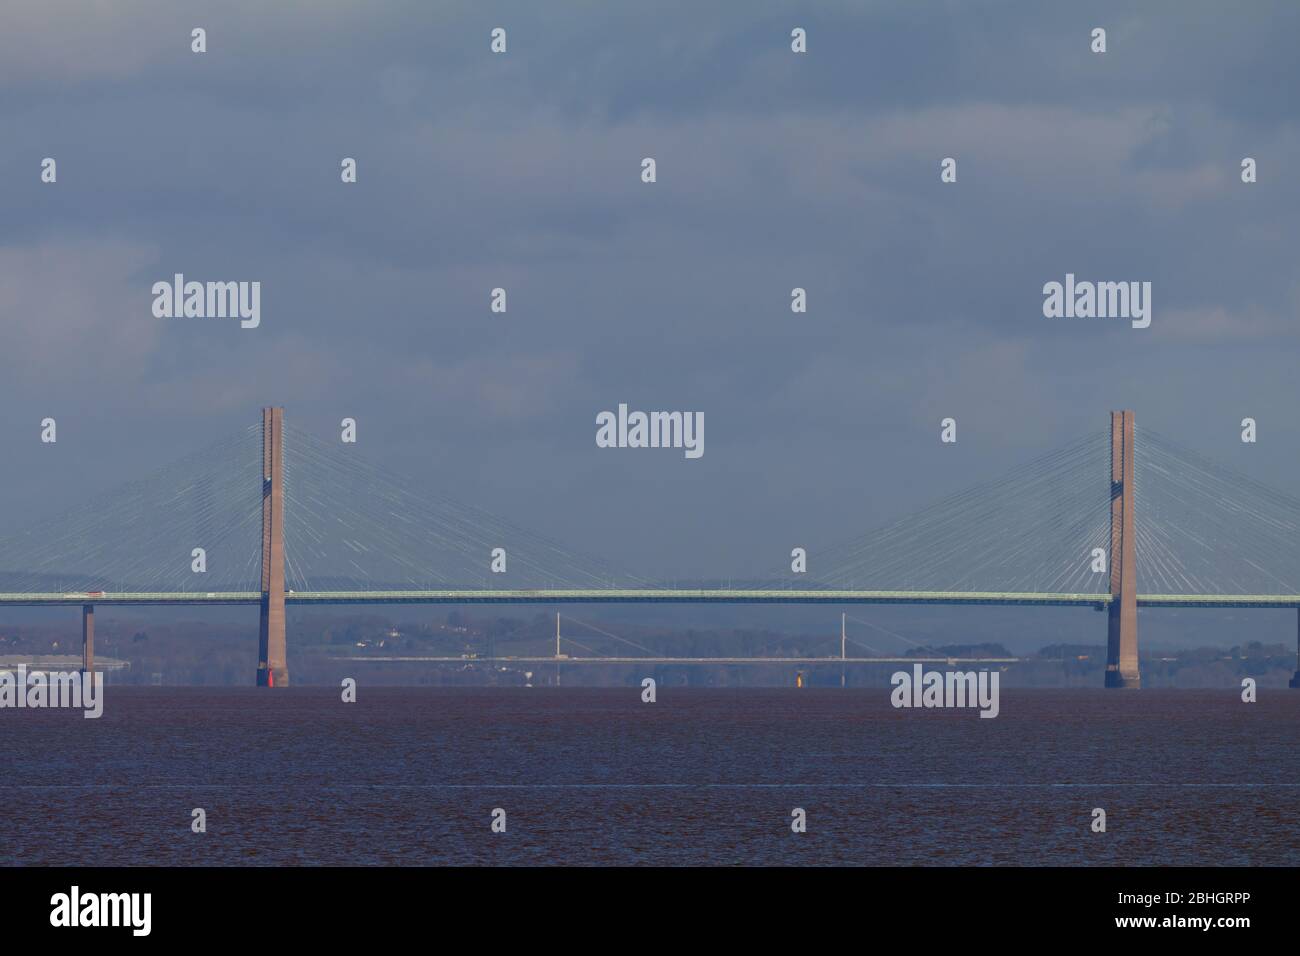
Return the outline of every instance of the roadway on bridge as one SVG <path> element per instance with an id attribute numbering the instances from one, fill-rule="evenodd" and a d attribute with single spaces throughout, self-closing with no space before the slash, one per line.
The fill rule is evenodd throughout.
<path id="1" fill-rule="evenodd" d="M 1039 593 L 1027 592 L 750 589 L 613 588 L 609 589 L 480 589 L 287 592 L 286 605 L 529 604 L 535 605 L 625 603 L 722 604 L 810 604 L 1072 606 L 1104 608 L 1113 600 L 1109 593 Z M 29 606 L 257 605 L 263 596 L 256 591 L 190 592 L 92 592 L 0 593 L 0 606 Z M 1242 594 L 1214 595 L 1138 594 L 1139 607 L 1225 607 L 1300 608 L 1300 594 Z"/>

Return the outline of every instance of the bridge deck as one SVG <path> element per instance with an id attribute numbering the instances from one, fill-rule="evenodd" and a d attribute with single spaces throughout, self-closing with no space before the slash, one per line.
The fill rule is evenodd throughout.
<path id="1" fill-rule="evenodd" d="M 1107 593 L 974 592 L 762 589 L 679 589 L 674 588 L 612 589 L 555 589 L 489 590 L 479 589 L 287 592 L 286 603 L 296 605 L 350 604 L 543 604 L 652 603 L 703 604 L 809 604 L 1090 606 L 1104 609 L 1112 599 Z M 106 592 L 0 593 L 0 606 L 159 605 L 257 605 L 262 598 L 258 591 L 235 592 Z M 1210 595 L 1138 594 L 1139 607 L 1233 607 L 1300 608 L 1300 595 Z"/>

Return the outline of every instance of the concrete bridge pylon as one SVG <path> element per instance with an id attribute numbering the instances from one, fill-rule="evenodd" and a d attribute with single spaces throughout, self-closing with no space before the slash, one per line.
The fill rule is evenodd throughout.
<path id="1" fill-rule="evenodd" d="M 1134 413 L 1130 410 L 1111 412 L 1110 551 L 1110 593 L 1112 598 L 1108 610 L 1108 656 L 1104 685 L 1109 688 L 1141 688 L 1138 654 L 1135 509 L 1134 508 L 1134 468 L 1135 464 Z"/>
<path id="2" fill-rule="evenodd" d="M 256 678 L 257 686 L 278 687 L 287 686 L 289 681 L 286 658 L 284 527 L 283 408 L 269 407 L 263 409 L 262 516 L 262 558 L 260 620 L 259 625 L 259 660 Z"/>

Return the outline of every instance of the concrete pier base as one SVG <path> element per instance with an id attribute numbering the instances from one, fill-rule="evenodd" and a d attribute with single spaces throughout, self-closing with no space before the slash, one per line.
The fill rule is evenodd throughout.
<path id="1" fill-rule="evenodd" d="M 1297 671 L 1289 682 L 1288 686 L 1293 689 L 1300 689 L 1300 608 L 1297 608 Z"/>
<path id="2" fill-rule="evenodd" d="M 286 687 L 290 683 L 286 660 L 286 627 L 283 594 L 276 602 L 270 595 L 263 595 L 259 618 L 259 661 L 255 684 L 260 687 Z"/>
<path id="3" fill-rule="evenodd" d="M 84 605 L 82 609 L 82 655 L 83 659 L 81 668 L 83 673 L 94 673 L 94 605 Z"/>
<path id="4" fill-rule="evenodd" d="M 1113 671 L 1108 669 L 1105 674 L 1105 682 L 1104 686 L 1108 688 L 1117 688 L 1140 689 L 1141 685 L 1141 681 L 1140 674 L 1135 674 L 1131 676 L 1126 676 L 1117 670 Z"/>

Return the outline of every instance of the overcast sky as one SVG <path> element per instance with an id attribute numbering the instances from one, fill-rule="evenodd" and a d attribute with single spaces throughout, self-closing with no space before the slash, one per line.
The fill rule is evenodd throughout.
<path id="1" fill-rule="evenodd" d="M 1298 277 L 1300 8 L 1289 2 L 1248 4 L 837 3 L 133 2 L 88 5 L 9 0 L 0 19 L 0 414 L 6 527 L 148 472 L 258 419 L 261 405 L 282 404 L 293 424 L 335 438 L 343 416 L 359 421 L 358 452 L 455 497 L 650 576 L 746 576 L 779 565 L 796 543 L 812 547 L 876 525 L 1107 424 L 1110 408 L 1133 407 L 1141 424 L 1292 492 L 1300 472 Z M 706 454 L 596 448 L 594 416 L 625 401 L 634 409 L 703 411 Z M 1082 279 L 1152 282 L 1152 324 L 1044 318 L 1042 286 L 1070 272 Z M 261 324 L 153 317 L 151 285 L 178 272 L 193 280 L 260 280 Z M 958 419 L 958 444 L 940 445 L 939 421 Z M 1259 419 L 1258 444 L 1239 442 L 1242 417 Z M 38 442 L 43 417 L 58 419 L 58 445 Z M 489 312 L 489 290 L 507 288 L 509 312 Z M 808 314 L 790 313 L 792 287 L 807 288 Z M 356 157 L 359 182 L 340 183 L 341 158 Z M 790 29 L 807 29 L 808 54 L 790 52 Z M 490 30 L 508 30 L 508 53 L 489 52 Z M 942 158 L 957 158 L 958 182 L 940 183 Z M 1256 158 L 1259 182 L 1241 183 L 1240 161 Z M 57 159 L 57 184 L 40 182 L 42 158 Z M 207 53 L 191 53 L 191 28 L 207 29 Z M 1106 54 L 1090 52 L 1090 30 L 1107 29 Z M 657 159 L 658 183 L 639 181 L 645 156 Z"/>

